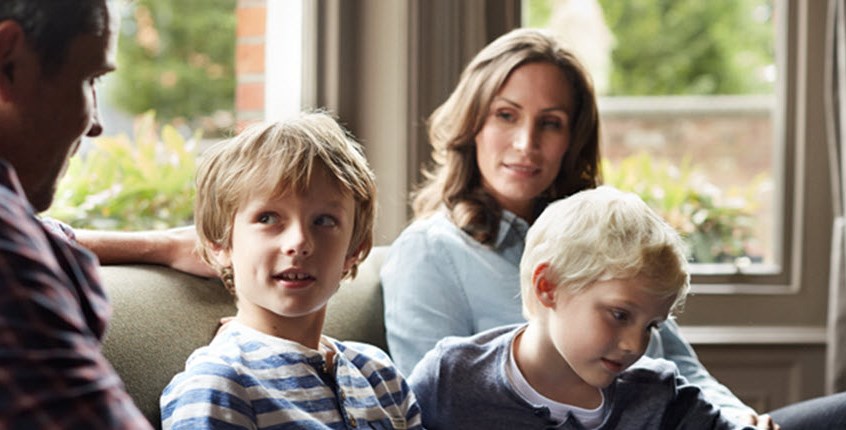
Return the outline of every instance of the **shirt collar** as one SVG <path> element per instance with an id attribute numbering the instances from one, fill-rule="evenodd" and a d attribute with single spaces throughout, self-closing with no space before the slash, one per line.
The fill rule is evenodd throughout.
<path id="1" fill-rule="evenodd" d="M 0 186 L 4 186 L 18 196 L 25 197 L 25 193 L 22 188 L 15 170 L 6 160 L 0 158 Z"/>
<path id="2" fill-rule="evenodd" d="M 516 239 L 523 240 L 527 233 L 529 226 L 527 222 L 513 213 L 503 209 L 499 224 L 499 227 L 497 237 L 493 244 L 493 248 L 500 249 L 509 245 Z"/>

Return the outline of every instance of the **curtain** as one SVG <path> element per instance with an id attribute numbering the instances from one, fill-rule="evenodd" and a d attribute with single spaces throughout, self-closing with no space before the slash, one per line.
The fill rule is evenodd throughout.
<path id="1" fill-rule="evenodd" d="M 829 394 L 846 390 L 846 204 L 846 150 L 844 152 L 846 124 L 846 55 L 846 0 L 829 0 L 827 35 L 826 95 L 827 135 L 832 186 L 834 215 L 829 293 L 829 304 L 827 326 L 826 388 Z"/>

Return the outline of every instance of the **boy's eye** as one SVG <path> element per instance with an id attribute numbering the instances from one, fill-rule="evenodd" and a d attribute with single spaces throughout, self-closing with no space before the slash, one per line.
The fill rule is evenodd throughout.
<path id="1" fill-rule="evenodd" d="M 328 215 L 319 215 L 315 220 L 315 225 L 320 226 L 333 227 L 338 225 L 338 221 L 335 217 Z"/>
<path id="2" fill-rule="evenodd" d="M 261 224 L 271 224 L 275 223 L 278 219 L 278 216 L 274 214 L 270 213 L 261 213 L 257 218 L 257 222 Z"/>
<path id="3" fill-rule="evenodd" d="M 613 319 L 617 321 L 623 322 L 627 321 L 629 316 L 627 312 L 622 310 L 616 309 L 612 309 L 610 312 Z"/>

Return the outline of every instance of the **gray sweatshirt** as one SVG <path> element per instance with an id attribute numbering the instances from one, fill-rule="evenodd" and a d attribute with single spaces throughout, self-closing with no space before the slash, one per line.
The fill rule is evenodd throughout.
<path id="1" fill-rule="evenodd" d="M 489 330 L 470 337 L 449 337 L 439 342 L 414 369 L 408 380 L 423 412 L 423 426 L 429 430 L 448 429 L 554 429 L 583 430 L 581 423 L 571 415 L 561 423 L 551 419 L 548 408 L 529 404 L 513 390 L 506 373 L 512 341 L 524 325 L 512 325 Z M 600 430 L 623 429 L 685 429 L 755 429 L 730 422 L 720 413 L 719 409 L 705 399 L 700 389 L 679 376 L 676 366 L 669 361 L 644 357 L 617 377 L 615 381 L 604 390 L 606 414 Z"/>

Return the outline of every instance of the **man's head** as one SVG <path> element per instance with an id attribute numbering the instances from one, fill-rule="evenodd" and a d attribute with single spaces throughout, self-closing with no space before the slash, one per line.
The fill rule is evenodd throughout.
<path id="1" fill-rule="evenodd" d="M 520 275 L 524 315 L 531 320 L 540 305 L 533 290 L 538 279 L 538 268 L 543 266 L 543 277 L 552 284 L 566 289 L 568 294 L 576 294 L 596 282 L 641 277 L 652 294 L 664 297 L 675 297 L 673 309 L 681 305 L 689 289 L 689 278 L 683 243 L 677 232 L 664 221 L 635 194 L 625 193 L 608 186 L 603 186 L 596 189 L 583 191 L 549 205 L 530 228 L 520 266 Z"/>
<path id="2" fill-rule="evenodd" d="M 233 139 L 219 143 L 205 152 L 198 167 L 195 221 L 201 245 L 200 254 L 205 260 L 219 271 L 228 285 L 232 277 L 216 258 L 216 253 L 222 249 L 227 250 L 232 248 L 233 224 L 237 213 L 247 200 L 259 195 L 281 196 L 290 194 L 307 195 L 318 172 L 323 172 L 342 194 L 351 196 L 354 202 L 353 224 L 351 239 L 346 251 L 348 256 L 354 256 L 356 260 L 346 275 L 355 276 L 357 263 L 363 260 L 371 249 L 373 240 L 372 233 L 375 215 L 375 179 L 361 148 L 330 115 L 323 113 L 305 113 L 296 118 L 248 128 Z"/>
<path id="3" fill-rule="evenodd" d="M 66 166 L 68 158 L 76 151 L 83 135 L 96 136 L 103 132 L 97 114 L 95 84 L 97 79 L 115 68 L 116 43 L 118 22 L 114 4 L 106 0 L 4 0 L 0 5 L 0 159 L 6 160 L 15 168 L 30 202 L 37 211 L 47 210 L 52 201 L 58 179 Z"/>

